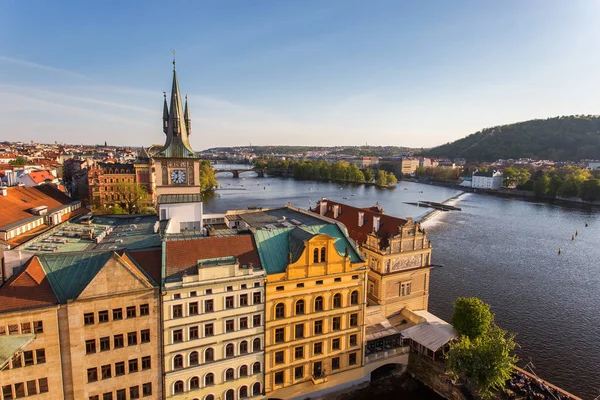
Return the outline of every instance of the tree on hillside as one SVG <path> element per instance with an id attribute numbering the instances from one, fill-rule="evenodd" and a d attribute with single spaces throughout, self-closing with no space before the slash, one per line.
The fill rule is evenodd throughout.
<path id="1" fill-rule="evenodd" d="M 507 167 L 509 168 L 505 168 L 502 172 L 503 176 L 503 185 L 508 188 L 516 186 L 517 182 L 517 177 L 518 173 L 516 169 L 512 167 Z"/>
<path id="2" fill-rule="evenodd" d="M 119 201 L 126 205 L 125 213 L 131 214 L 142 211 L 140 210 L 148 205 L 148 195 L 147 191 L 143 185 L 137 183 L 121 182 L 117 184 L 116 189 L 120 196 L 121 196 Z"/>
<path id="3" fill-rule="evenodd" d="M 557 174 L 553 173 L 550 178 L 550 180 L 547 194 L 550 196 L 555 197 L 558 195 L 561 190 L 562 186 L 564 183 L 563 179 Z"/>
<path id="4" fill-rule="evenodd" d="M 365 182 L 365 178 L 364 173 L 360 170 L 356 164 L 352 164 L 349 169 L 348 178 L 350 181 L 355 182 Z"/>
<path id="5" fill-rule="evenodd" d="M 533 190 L 536 196 L 541 196 L 545 195 L 548 191 L 550 182 L 550 180 L 547 175 L 541 175 L 540 177 L 536 178 L 533 184 Z"/>
<path id="6" fill-rule="evenodd" d="M 398 181 L 394 173 L 390 172 L 389 171 L 386 175 L 386 183 L 388 186 L 395 185 L 397 182 Z"/>
<path id="7" fill-rule="evenodd" d="M 490 306 L 479 299 L 475 297 L 466 298 L 460 297 L 454 303 L 454 313 L 451 322 L 458 333 L 472 340 L 477 338 L 483 335 L 494 321 L 494 317 L 490 310 Z"/>
<path id="8" fill-rule="evenodd" d="M 202 190 L 211 190 L 218 186 L 218 182 L 211 164 L 209 161 L 203 160 L 200 165 L 199 175 L 200 181 L 200 186 Z"/>
<path id="9" fill-rule="evenodd" d="M 386 186 L 387 182 L 387 179 L 386 172 L 382 170 L 379 170 L 377 173 L 376 181 L 376 185 L 381 187 Z"/>
<path id="10" fill-rule="evenodd" d="M 372 169 L 368 168 L 364 171 L 365 182 L 370 182 L 374 179 L 375 175 L 374 171 Z"/>
<path id="11" fill-rule="evenodd" d="M 514 366 L 518 359 L 513 352 L 516 346 L 514 339 L 514 334 L 509 334 L 494 324 L 490 324 L 486 330 L 486 333 L 473 340 L 464 335 L 457 343 L 452 345 L 447 358 L 446 367 L 453 379 L 457 380 L 460 374 L 465 374 L 468 380 L 472 380 L 481 398 L 494 398 L 494 390 L 502 390 L 514 371 Z"/>
<path id="12" fill-rule="evenodd" d="M 519 185 L 523 185 L 528 181 L 530 180 L 531 176 L 530 172 L 526 169 L 522 168 L 517 170 L 517 180 L 516 184 Z"/>
<path id="13" fill-rule="evenodd" d="M 586 201 L 595 201 L 600 200 L 600 180 L 596 179 L 590 179 L 585 181 L 584 181 L 580 188 L 579 197 Z"/>
<path id="14" fill-rule="evenodd" d="M 23 166 L 28 164 L 27 159 L 21 156 L 19 156 L 14 159 L 9 161 L 9 165 L 16 166 Z"/>

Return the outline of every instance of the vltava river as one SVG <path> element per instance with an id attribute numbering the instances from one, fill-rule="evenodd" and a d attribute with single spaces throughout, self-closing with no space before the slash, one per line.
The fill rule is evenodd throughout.
<path id="1" fill-rule="evenodd" d="M 424 224 L 433 243 L 433 263 L 442 267 L 432 269 L 430 293 L 430 311 L 449 321 L 452 314 L 452 303 L 458 296 L 477 296 L 491 305 L 499 325 L 518 334 L 517 341 L 521 347 L 518 352 L 522 367 L 531 359 L 538 375 L 586 399 L 594 399 L 600 388 L 600 216 L 594 211 L 491 197 L 477 194 L 464 194 L 455 202 L 463 211 L 439 214 Z M 424 200 L 441 202 L 460 193 L 456 190 L 401 181 L 395 189 L 380 189 L 370 186 L 294 180 L 282 178 L 256 178 L 254 173 L 243 173 L 241 179 L 233 179 L 229 174 L 219 174 L 218 179 L 224 189 L 205 201 L 205 212 L 217 212 L 229 209 L 244 209 L 248 206 L 277 207 L 289 203 L 305 209 L 323 197 L 361 207 L 371 206 L 378 202 L 389 215 L 418 218 L 429 210 L 403 203 Z M 577 229 L 578 234 L 574 241 L 570 239 Z M 557 255 L 559 246 L 563 255 Z"/>

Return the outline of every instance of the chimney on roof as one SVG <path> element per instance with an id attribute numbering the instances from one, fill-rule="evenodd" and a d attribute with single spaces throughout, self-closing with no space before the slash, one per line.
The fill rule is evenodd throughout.
<path id="1" fill-rule="evenodd" d="M 333 218 L 336 220 L 339 215 L 339 209 L 340 209 L 339 205 L 334 205 L 333 208 Z"/>
<path id="2" fill-rule="evenodd" d="M 374 216 L 373 219 L 373 231 L 376 232 L 379 230 L 380 226 L 380 217 L 378 216 Z"/>
<path id="3" fill-rule="evenodd" d="M 320 203 L 319 204 L 319 213 L 320 215 L 324 215 L 326 213 L 327 209 L 327 201 L 324 200 L 326 199 L 321 199 Z"/>
<path id="4" fill-rule="evenodd" d="M 361 227 L 364 225 L 364 212 L 359 212 L 358 215 L 358 226 Z"/>
<path id="5" fill-rule="evenodd" d="M 8 194 L 8 188 L 4 186 L 3 186 L 1 187 L 0 188 L 0 196 L 6 197 Z"/>

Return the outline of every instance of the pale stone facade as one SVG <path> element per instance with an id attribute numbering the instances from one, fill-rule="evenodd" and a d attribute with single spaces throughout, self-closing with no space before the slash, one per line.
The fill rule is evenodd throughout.
<path id="1" fill-rule="evenodd" d="M 260 398 L 263 392 L 264 350 L 264 292 L 265 271 L 240 264 L 233 256 L 215 259 L 199 260 L 197 274 L 189 274 L 167 280 L 163 294 L 165 388 L 167 399 L 236 400 L 242 398 Z"/>

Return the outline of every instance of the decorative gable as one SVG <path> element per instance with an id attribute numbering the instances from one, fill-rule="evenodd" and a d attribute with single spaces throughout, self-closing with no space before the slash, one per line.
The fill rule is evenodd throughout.
<path id="1" fill-rule="evenodd" d="M 126 256 L 121 257 L 117 253 L 113 253 L 112 255 L 101 268 L 95 276 L 85 288 L 78 297 L 77 300 L 113 295 L 152 288 L 153 286 L 148 280 L 129 260 Z"/>

